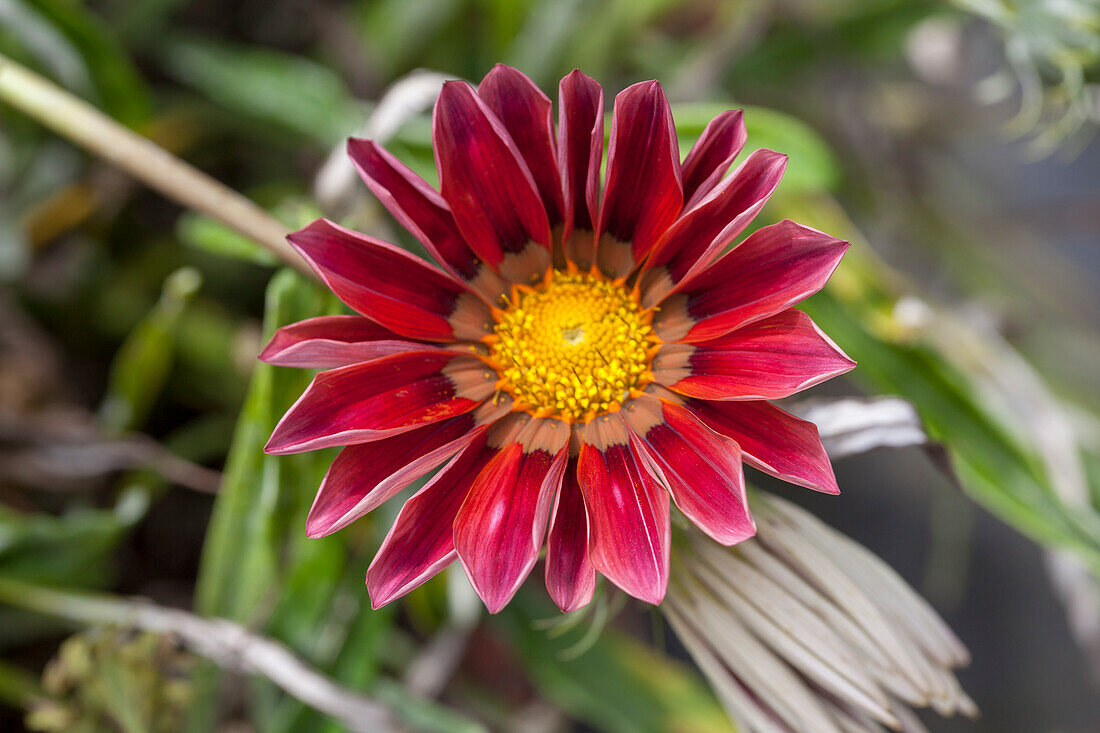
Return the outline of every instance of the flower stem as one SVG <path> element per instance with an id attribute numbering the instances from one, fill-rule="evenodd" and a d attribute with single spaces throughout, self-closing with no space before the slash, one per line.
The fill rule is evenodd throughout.
<path id="1" fill-rule="evenodd" d="M 209 215 L 269 250 L 286 264 L 310 276 L 315 277 L 286 241 L 287 227 L 247 198 L 178 158 L 151 141 L 111 119 L 88 103 L 0 53 L 0 99 L 64 137 L 120 168 L 181 205 Z"/>

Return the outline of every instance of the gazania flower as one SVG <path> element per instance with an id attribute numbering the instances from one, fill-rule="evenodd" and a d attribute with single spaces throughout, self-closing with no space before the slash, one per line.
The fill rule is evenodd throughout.
<path id="1" fill-rule="evenodd" d="M 822 288 L 847 246 L 843 241 L 788 221 L 760 229 L 726 252 L 773 192 L 785 167 L 786 156 L 759 149 L 726 176 L 747 138 L 740 111 L 717 116 L 681 163 L 669 104 L 658 82 L 637 83 L 616 96 L 602 193 L 604 103 L 601 86 L 576 70 L 560 82 L 556 132 L 549 98 L 517 70 L 497 65 L 475 89 L 462 81 L 445 84 L 434 109 L 433 137 L 440 182 L 439 192 L 370 140 L 349 140 L 349 153 L 369 188 L 432 255 L 434 266 L 393 245 L 319 219 L 288 239 L 355 315 L 313 318 L 281 329 L 260 357 L 272 364 L 324 369 L 277 426 L 266 450 L 278 454 L 345 445 L 322 483 L 308 520 L 308 535 L 320 537 L 344 527 L 435 468 L 443 466 L 403 507 L 366 575 L 375 608 L 403 595 L 458 558 L 491 613 L 506 605 L 535 564 L 545 543 L 546 587 L 562 610 L 576 609 L 592 597 L 598 571 L 635 598 L 659 604 L 668 584 L 670 503 L 715 540 L 729 546 L 755 534 L 741 471 L 743 461 L 796 484 L 836 494 L 836 482 L 814 426 L 768 404 L 852 368 L 852 362 L 793 305 Z"/>

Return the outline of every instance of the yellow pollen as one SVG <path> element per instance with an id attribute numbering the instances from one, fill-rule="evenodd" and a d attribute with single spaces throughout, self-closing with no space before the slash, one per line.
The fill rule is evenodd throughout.
<path id="1" fill-rule="evenodd" d="M 541 283 L 533 287 L 515 286 L 505 310 L 498 312 L 494 334 L 486 339 L 490 346 L 489 360 L 498 368 L 501 387 L 512 394 L 519 406 L 532 412 L 573 421 L 586 420 L 599 413 L 616 410 L 631 392 L 651 380 L 650 355 L 656 339 L 651 326 L 652 312 L 643 311 L 630 290 L 599 275 L 551 271 Z"/>

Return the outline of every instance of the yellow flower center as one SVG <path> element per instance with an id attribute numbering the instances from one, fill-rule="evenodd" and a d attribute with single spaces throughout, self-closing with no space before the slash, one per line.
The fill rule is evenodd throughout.
<path id="1" fill-rule="evenodd" d="M 583 421 L 603 412 L 617 410 L 630 392 L 651 380 L 650 363 L 656 339 L 651 328 L 652 312 L 642 310 L 631 291 L 599 275 L 553 271 L 536 287 L 514 286 L 510 305 L 498 314 L 493 336 L 488 337 L 491 358 L 501 376 L 500 386 L 517 399 L 518 407 L 546 416 L 555 416 L 572 421 Z"/>

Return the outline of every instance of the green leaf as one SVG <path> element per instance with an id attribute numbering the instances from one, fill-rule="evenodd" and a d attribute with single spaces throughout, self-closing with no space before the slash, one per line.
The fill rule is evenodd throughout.
<path id="1" fill-rule="evenodd" d="M 165 282 L 161 297 L 152 310 L 133 329 L 120 348 L 111 367 L 108 390 L 100 410 L 100 418 L 106 427 L 116 430 L 137 429 L 144 425 L 156 399 L 164 388 L 174 361 L 175 351 L 175 330 L 188 304 L 198 291 L 203 279 L 197 270 L 188 267 L 175 271 Z"/>
<path id="2" fill-rule="evenodd" d="M 780 189 L 786 194 L 830 191 L 836 187 L 840 179 L 839 165 L 830 148 L 817 132 L 804 122 L 786 114 L 768 108 L 748 106 L 744 108 L 744 119 L 748 135 L 747 144 L 735 165 L 753 151 L 763 148 L 788 155 L 789 161 Z M 682 157 L 701 134 L 709 121 L 722 112 L 741 107 L 735 104 L 700 103 L 673 105 L 673 111 Z"/>
<path id="3" fill-rule="evenodd" d="M 262 600 L 273 587 L 278 574 L 286 521 L 314 490 L 332 456 L 323 451 L 283 458 L 264 455 L 263 448 L 276 422 L 308 385 L 311 375 L 305 370 L 282 369 L 261 363 L 255 369 L 227 459 L 223 485 L 216 502 L 202 556 L 196 596 L 197 611 L 249 623 Z M 280 271 L 269 284 L 264 328 L 266 338 L 282 325 L 336 310 L 333 297 L 290 271 Z"/>
<path id="4" fill-rule="evenodd" d="M 221 256 L 248 261 L 269 266 L 277 264 L 277 258 L 268 250 L 260 246 L 252 239 L 238 233 L 221 223 L 205 215 L 193 212 L 187 212 L 180 217 L 176 226 L 176 235 L 183 244 Z"/>
<path id="5" fill-rule="evenodd" d="M 171 73 L 229 111 L 246 119 L 265 122 L 325 147 L 333 146 L 356 129 L 364 118 L 362 107 L 351 95 L 344 81 L 332 70 L 308 59 L 264 48 L 236 46 L 189 40 L 165 44 L 163 62 Z"/>
<path id="6" fill-rule="evenodd" d="M 82 4 L 63 0 L 32 0 L 28 5 L 50 24 L 52 28 L 66 39 L 80 56 L 90 79 L 95 99 L 107 114 L 127 125 L 139 126 L 148 121 L 151 113 L 151 95 L 126 52 L 105 22 Z M 16 7 L 25 3 L 14 0 Z"/>
<path id="7" fill-rule="evenodd" d="M 666 656 L 633 638 L 613 630 L 605 630 L 586 653 L 574 659 L 562 658 L 577 641 L 572 635 L 555 635 L 538 629 L 537 620 L 559 612 L 546 603 L 538 603 L 527 594 L 520 594 L 496 619 L 504 629 L 539 691 L 572 716 L 602 731 L 613 733 L 727 733 L 734 729 L 725 713 L 703 680 L 687 666 Z"/>
<path id="8" fill-rule="evenodd" d="M 60 516 L 45 514 L 20 514 L 0 504 L 0 576 L 52 586 L 70 588 L 102 588 L 113 579 L 113 553 L 128 531 L 144 516 L 149 504 L 147 491 L 132 489 L 123 493 L 114 509 L 76 509 Z M 0 608 L 0 646 L 16 643 L 26 643 L 29 636 L 52 626 L 50 622 L 7 608 Z"/>

